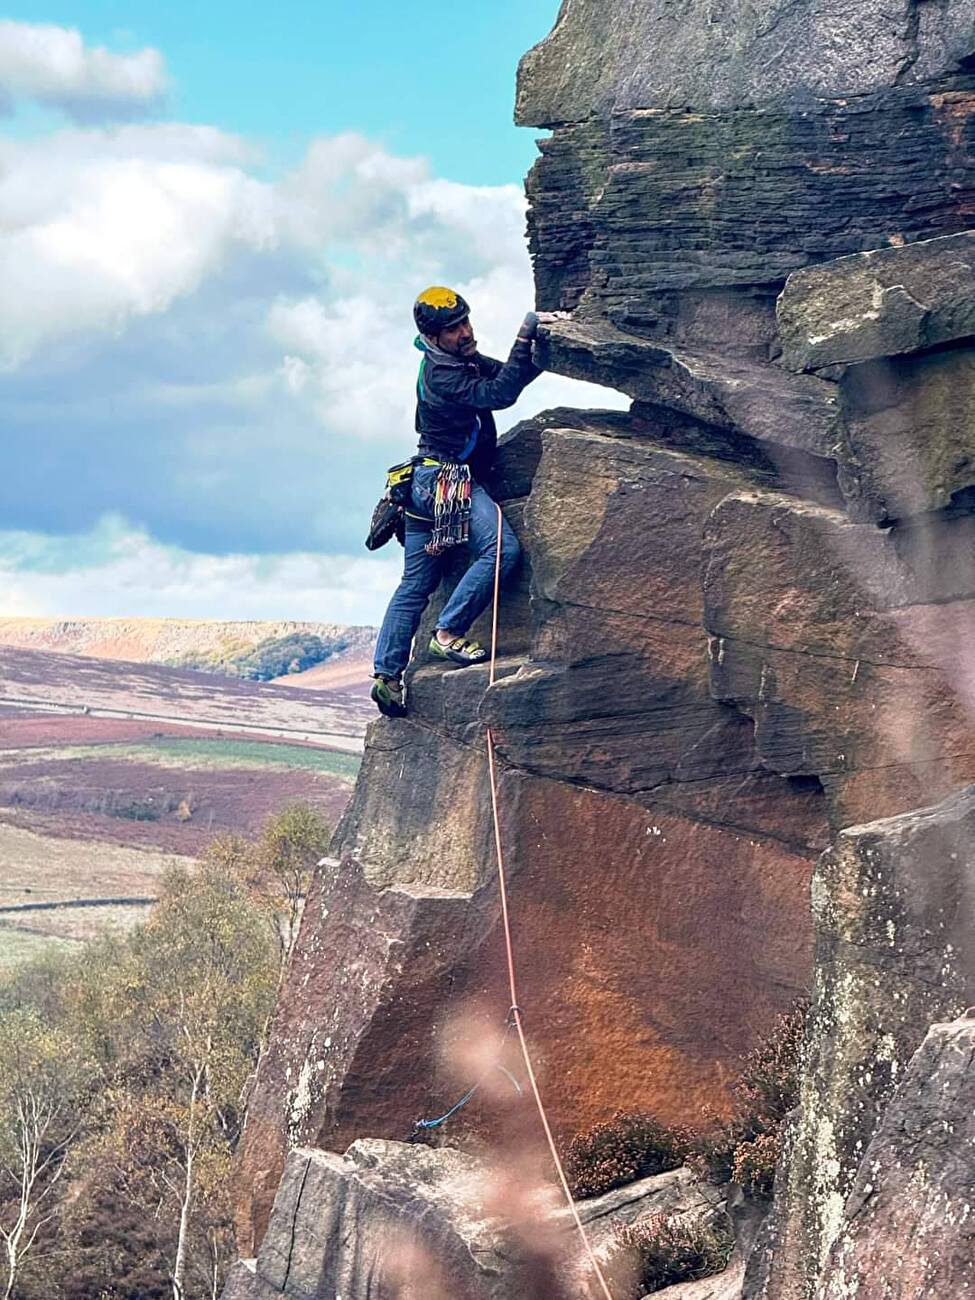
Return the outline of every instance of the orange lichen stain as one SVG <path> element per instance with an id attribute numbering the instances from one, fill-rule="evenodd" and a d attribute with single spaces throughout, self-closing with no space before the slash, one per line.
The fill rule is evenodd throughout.
<path id="1" fill-rule="evenodd" d="M 975 95 L 960 91 L 936 93 L 929 98 L 935 116 L 948 139 L 951 151 L 967 157 L 969 153 L 965 138 L 970 119 L 975 111 Z"/>

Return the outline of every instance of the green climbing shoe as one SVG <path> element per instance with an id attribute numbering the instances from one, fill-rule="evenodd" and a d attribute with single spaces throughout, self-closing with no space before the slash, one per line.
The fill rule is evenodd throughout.
<path id="1" fill-rule="evenodd" d="M 487 650 L 475 641 L 471 641 L 461 637 L 455 638 L 450 643 L 442 644 L 435 635 L 431 639 L 429 647 L 430 657 L 453 662 L 463 666 L 468 666 L 484 662 L 488 656 Z"/>
<path id="2" fill-rule="evenodd" d="M 404 691 L 402 682 L 398 679 L 387 678 L 377 674 L 371 692 L 371 697 L 383 714 L 390 717 L 405 717 L 407 712 L 404 701 Z"/>

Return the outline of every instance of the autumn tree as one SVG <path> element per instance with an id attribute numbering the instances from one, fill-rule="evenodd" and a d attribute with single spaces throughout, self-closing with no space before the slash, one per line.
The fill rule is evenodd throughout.
<path id="1" fill-rule="evenodd" d="M 290 953 L 296 938 L 302 910 L 315 867 L 328 850 L 332 832 L 323 816 L 309 804 L 299 802 L 290 805 L 268 819 L 259 837 L 248 852 L 249 880 L 258 900 L 277 914 L 279 947 L 282 965 Z"/>
<path id="2" fill-rule="evenodd" d="M 41 1236 L 59 1215 L 58 1186 L 66 1167 L 66 1156 L 82 1129 L 83 1100 L 94 1073 L 93 1066 L 76 1038 L 49 1024 L 34 1010 L 13 1007 L 0 1016 L 0 1242 L 3 1248 L 3 1300 L 13 1297 L 25 1262 Z"/>
<path id="3" fill-rule="evenodd" d="M 99 1149 L 112 1161 L 123 1193 L 155 1214 L 168 1228 L 172 1243 L 171 1281 L 174 1300 L 184 1300 L 194 1238 L 206 1216 L 200 1213 L 204 1203 L 219 1207 L 219 1215 L 230 1216 L 218 1189 L 242 1123 L 242 1090 L 254 1064 L 275 991 L 278 965 L 273 938 L 265 920 L 236 875 L 205 865 L 196 872 L 174 867 L 165 878 L 161 897 L 148 922 L 130 937 L 127 958 L 128 1003 L 118 1024 L 124 1054 L 105 1105 L 111 1119 Z M 215 1222 L 207 1239 L 211 1255 L 206 1294 L 216 1294 L 230 1248 L 228 1224 Z"/>
<path id="4" fill-rule="evenodd" d="M 296 805 L 271 820 L 257 839 L 226 836 L 209 847 L 198 868 L 174 867 L 163 879 L 159 901 L 143 925 L 91 942 L 68 954 L 49 955 L 0 976 L 0 1300 L 90 1300 L 95 1294 L 113 1300 L 172 1295 L 173 1300 L 217 1300 L 233 1255 L 231 1165 L 244 1120 L 246 1097 L 313 867 L 327 847 L 329 832 L 322 818 L 306 805 Z"/>

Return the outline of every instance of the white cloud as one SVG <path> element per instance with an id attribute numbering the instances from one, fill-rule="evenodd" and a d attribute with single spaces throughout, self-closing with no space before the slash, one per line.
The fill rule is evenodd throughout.
<path id="1" fill-rule="evenodd" d="M 8 143 L 0 155 L 0 281 L 5 287 L 0 303 L 0 365 L 17 366 L 44 344 L 69 334 L 122 329 L 129 318 L 164 311 L 178 298 L 194 291 L 238 249 L 272 249 L 276 239 L 271 189 L 226 160 L 245 153 L 237 142 L 212 131 L 179 130 L 169 127 L 128 127 L 119 132 L 69 132 L 19 146 Z"/>
<path id="2" fill-rule="evenodd" d="M 0 475 L 0 519 L 22 531 L 0 535 L 0 611 L 315 617 L 376 621 L 396 580 L 397 553 L 370 558 L 360 549 L 385 466 L 411 453 L 416 369 L 411 308 L 416 292 L 429 283 L 455 284 L 470 303 L 483 350 L 503 358 L 534 293 L 524 231 L 524 200 L 517 186 L 472 187 L 434 177 L 426 160 L 396 158 L 357 134 L 315 141 L 299 167 L 273 182 L 255 169 L 259 160 L 247 142 L 207 127 L 159 123 L 56 132 L 29 142 L 0 140 L 0 365 L 6 366 L 0 412 L 5 474 Z M 627 400 L 606 390 L 546 374 L 498 421 L 502 428 L 549 405 L 623 406 Z M 110 531 L 99 519 L 114 513 L 142 523 Z M 54 538 L 71 534 L 60 552 Z"/>
<path id="3" fill-rule="evenodd" d="M 87 534 L 61 538 L 21 532 L 0 532 L 0 616 L 146 616 L 225 619 L 319 619 L 357 624 L 376 624 L 381 618 L 387 597 L 398 577 L 400 548 L 375 556 L 324 555 L 301 552 L 281 555 L 206 555 L 160 544 L 144 531 L 117 517 L 105 517 Z"/>
<path id="4" fill-rule="evenodd" d="M 158 102 L 166 90 L 165 64 L 160 52 L 149 47 L 130 54 L 115 54 L 102 47 L 87 46 L 77 30 L 52 25 L 0 20 L 0 98 L 10 105 L 20 98 L 59 108 L 78 121 L 102 120 L 148 110 Z"/>

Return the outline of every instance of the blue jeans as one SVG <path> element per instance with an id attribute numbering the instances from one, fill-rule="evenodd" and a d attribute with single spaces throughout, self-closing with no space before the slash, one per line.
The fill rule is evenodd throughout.
<path id="1" fill-rule="evenodd" d="M 425 547 L 431 536 L 430 529 L 407 518 L 403 577 L 387 608 L 376 646 L 374 672 L 389 677 L 398 677 L 409 661 L 412 642 L 430 597 L 443 577 L 445 557 L 427 554 Z M 462 636 L 490 602 L 493 594 L 498 518 L 497 506 L 482 486 L 473 484 L 468 550 L 475 557 L 444 606 L 437 622 L 437 628 Z M 433 514 L 433 490 L 438 471 L 438 466 L 417 466 L 414 472 L 412 491 L 413 507 L 416 513 L 431 519 Z M 516 566 L 520 553 L 519 543 L 509 524 L 502 517 L 501 575 L 506 578 Z"/>

